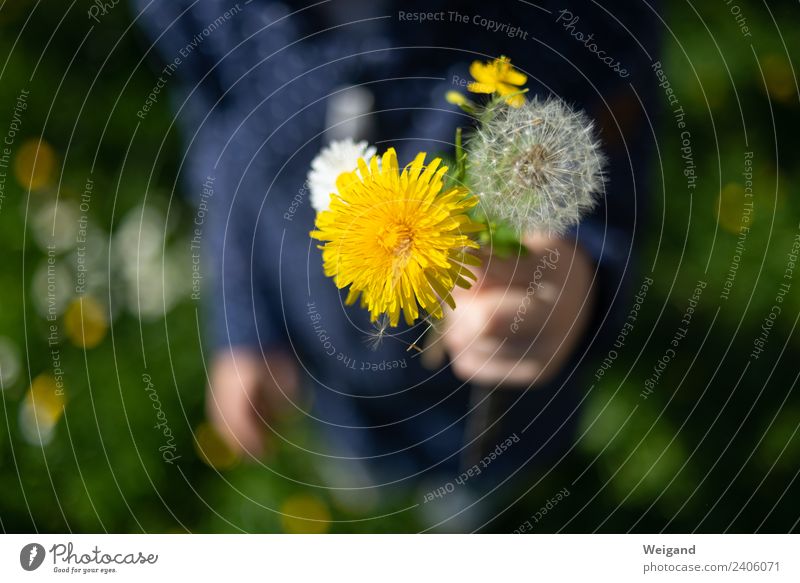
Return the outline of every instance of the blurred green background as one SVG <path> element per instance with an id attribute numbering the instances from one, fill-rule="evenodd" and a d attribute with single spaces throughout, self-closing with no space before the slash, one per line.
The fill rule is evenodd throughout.
<path id="1" fill-rule="evenodd" d="M 181 152 L 167 98 L 160 99 L 143 124 L 134 115 L 155 83 L 152 64 L 143 57 L 145 45 L 124 4 L 114 8 L 90 33 L 85 5 L 17 0 L 0 8 L 0 136 L 14 135 L 0 163 L 0 374 L 3 427 L 0 431 L 0 527 L 5 531 L 203 532 L 208 531 L 335 532 L 415 531 L 427 522 L 400 496 L 382 499 L 360 494 L 348 496 L 303 485 L 324 482 L 327 477 L 299 451 L 274 443 L 265 468 L 238 463 L 204 422 L 203 395 L 206 380 L 197 333 L 197 308 L 186 273 L 191 212 L 175 183 Z M 790 55 L 800 55 L 797 5 L 736 0 L 752 36 L 744 36 L 728 4 L 668 2 L 662 62 L 690 128 L 698 185 L 692 196 L 687 193 L 679 132 L 663 98 L 662 119 L 655 120 L 660 158 L 654 161 L 650 238 L 642 254 L 639 280 L 653 278 L 634 329 L 599 382 L 592 377 L 600 362 L 586 369 L 591 390 L 583 415 L 581 438 L 568 458 L 539 480 L 513 511 L 521 523 L 565 486 L 571 494 L 534 526 L 534 531 L 785 531 L 797 528 L 800 460 L 797 317 L 800 312 L 800 276 L 796 275 L 759 358 L 748 358 L 777 297 L 800 220 L 797 153 L 800 118 L 797 83 Z M 686 336 L 647 399 L 639 394 L 678 329 L 698 280 L 707 281 Z M 162 462 L 163 434 L 155 428 L 154 395 L 172 431 L 178 466 Z M 299 420 L 288 420 L 283 430 L 301 446 L 313 440 Z M 745 154 L 752 150 L 753 198 L 745 193 Z M 733 263 L 738 265 L 727 301 L 720 297 Z M 56 317 L 58 341 L 50 345 L 50 313 Z M 53 377 L 54 358 L 63 370 L 63 379 Z M 76 284 L 86 285 L 82 300 L 75 293 Z"/>

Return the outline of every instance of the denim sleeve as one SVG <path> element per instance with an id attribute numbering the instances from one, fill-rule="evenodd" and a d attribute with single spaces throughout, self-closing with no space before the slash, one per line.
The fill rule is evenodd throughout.
<path id="1" fill-rule="evenodd" d="M 237 111 L 247 110 L 242 101 L 251 95 L 243 75 L 251 65 L 248 59 L 249 51 L 235 51 L 236 46 L 248 35 L 247 26 L 254 20 L 241 12 L 244 8 L 240 3 L 175 0 L 164 2 L 132 0 L 132 11 L 148 42 L 146 49 L 156 71 L 165 81 L 165 88 L 159 99 L 170 96 L 176 121 L 184 141 L 181 174 L 183 187 L 196 209 L 192 226 L 192 252 L 199 256 L 202 267 L 202 285 L 199 299 L 208 317 L 210 348 L 214 350 L 230 346 L 263 347 L 281 343 L 284 335 L 276 324 L 254 240 L 258 214 L 267 171 L 252 160 L 253 134 L 239 124 Z M 173 68 L 168 67 L 177 59 L 180 63 Z M 270 15 L 262 13 L 260 22 Z"/>

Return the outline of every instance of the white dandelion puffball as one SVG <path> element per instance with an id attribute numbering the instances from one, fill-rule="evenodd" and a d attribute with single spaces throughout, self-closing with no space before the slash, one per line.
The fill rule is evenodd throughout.
<path id="1" fill-rule="evenodd" d="M 318 154 L 313 161 L 307 178 L 310 191 L 310 200 L 313 208 L 318 212 L 328 209 L 332 192 L 336 192 L 336 180 L 343 172 L 351 172 L 357 169 L 359 157 L 368 160 L 376 154 L 376 148 L 368 145 L 366 141 L 355 142 L 349 138 L 341 141 L 333 141 Z"/>
<path id="2" fill-rule="evenodd" d="M 482 206 L 491 220 L 501 220 L 522 234 L 536 230 L 553 234 L 563 233 L 567 228 L 579 222 L 583 214 L 595 205 L 596 194 L 604 185 L 603 170 L 605 160 L 594 134 L 593 124 L 584 113 L 573 110 L 561 100 L 552 98 L 544 100 L 533 99 L 520 108 L 499 106 L 487 122 L 481 124 L 468 144 L 469 178 L 473 190 L 480 198 Z"/>

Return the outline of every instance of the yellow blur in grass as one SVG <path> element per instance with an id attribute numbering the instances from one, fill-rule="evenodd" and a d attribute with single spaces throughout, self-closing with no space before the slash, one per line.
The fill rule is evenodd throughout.
<path id="1" fill-rule="evenodd" d="M 287 499 L 280 508 L 282 528 L 284 532 L 292 534 L 323 534 L 329 532 L 331 519 L 329 510 L 323 501 L 309 494 L 298 494 Z"/>
<path id="2" fill-rule="evenodd" d="M 26 396 L 26 400 L 29 405 L 33 407 L 41 421 L 51 424 L 56 422 L 62 415 L 65 402 L 64 389 L 60 386 L 52 375 L 44 373 L 38 376 L 34 379 Z"/>
<path id="3" fill-rule="evenodd" d="M 56 425 L 64 412 L 65 398 L 63 381 L 61 376 L 56 377 L 47 373 L 42 373 L 34 379 L 28 391 L 20 404 L 19 419 L 19 430 L 24 440 L 33 445 L 43 447 L 49 444 L 54 437 Z"/>
<path id="4" fill-rule="evenodd" d="M 718 196 L 717 205 L 717 216 L 720 227 L 729 232 L 735 234 L 739 234 L 743 227 L 750 227 L 753 220 L 753 213 L 744 214 L 745 193 L 743 188 L 739 183 L 732 182 L 725 185 Z"/>
<path id="5" fill-rule="evenodd" d="M 104 307 L 96 300 L 90 296 L 82 296 L 72 300 L 64 312 L 64 326 L 66 335 L 73 345 L 87 349 L 94 348 L 105 338 L 108 328 L 108 322 Z"/>
<path id="6" fill-rule="evenodd" d="M 767 92 L 772 100 L 787 104 L 796 100 L 796 87 L 793 73 L 790 62 L 783 56 L 775 54 L 771 54 L 762 58 L 760 62 L 763 78 L 763 82 L 766 86 Z"/>
<path id="7" fill-rule="evenodd" d="M 205 464 L 217 470 L 227 470 L 232 468 L 238 463 L 239 459 L 238 455 L 226 444 L 216 431 L 210 424 L 204 422 L 196 427 L 194 444 L 197 455 Z"/>
<path id="8" fill-rule="evenodd" d="M 26 190 L 39 190 L 50 186 L 54 183 L 56 172 L 56 156 L 52 147 L 45 140 L 30 139 L 21 144 L 14 160 L 14 172 L 17 182 Z"/>

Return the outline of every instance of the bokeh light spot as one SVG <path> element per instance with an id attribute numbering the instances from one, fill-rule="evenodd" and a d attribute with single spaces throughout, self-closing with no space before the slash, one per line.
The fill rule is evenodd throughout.
<path id="1" fill-rule="evenodd" d="M 330 513 L 326 505 L 318 498 L 308 494 L 300 494 L 288 498 L 281 507 L 281 521 L 284 532 L 294 534 L 322 534 L 328 532 L 330 528 Z"/>
<path id="2" fill-rule="evenodd" d="M 6 337 L 0 337 L 0 390 L 8 388 L 16 382 L 21 368 L 21 363 L 19 351 L 15 343 L 10 339 Z"/>
<path id="3" fill-rule="evenodd" d="M 63 383 L 46 372 L 36 377 L 21 404 L 19 418 L 20 431 L 24 439 L 34 445 L 45 446 L 53 439 L 55 426 L 63 413 L 65 400 Z"/>
<path id="4" fill-rule="evenodd" d="M 217 470 L 226 470 L 235 466 L 239 460 L 238 456 L 222 439 L 213 427 L 206 422 L 199 424 L 195 431 L 195 449 L 198 456 L 201 460 L 209 466 Z"/>
<path id="5" fill-rule="evenodd" d="M 52 185 L 55 177 L 56 163 L 55 151 L 46 141 L 42 140 L 31 139 L 24 142 L 20 147 L 14 161 L 14 173 L 19 184 L 26 190 L 38 190 Z"/>
<path id="6" fill-rule="evenodd" d="M 750 214 L 746 222 L 743 221 L 743 215 L 745 195 L 744 189 L 740 184 L 731 182 L 725 185 L 719 195 L 717 201 L 718 221 L 720 226 L 727 231 L 734 234 L 738 234 L 743 227 L 750 227 L 753 220 L 753 213 Z"/>
<path id="7" fill-rule="evenodd" d="M 779 102 L 788 103 L 794 99 L 796 90 L 792 70 L 790 64 L 787 59 L 779 55 L 771 54 L 764 57 L 761 62 L 765 82 L 767 91 L 771 99 Z"/>
<path id="8" fill-rule="evenodd" d="M 89 349 L 98 345 L 105 338 L 108 328 L 108 322 L 104 307 L 96 300 L 90 296 L 83 296 L 72 300 L 64 313 L 64 326 L 66 335 L 73 344 L 82 348 Z"/>

